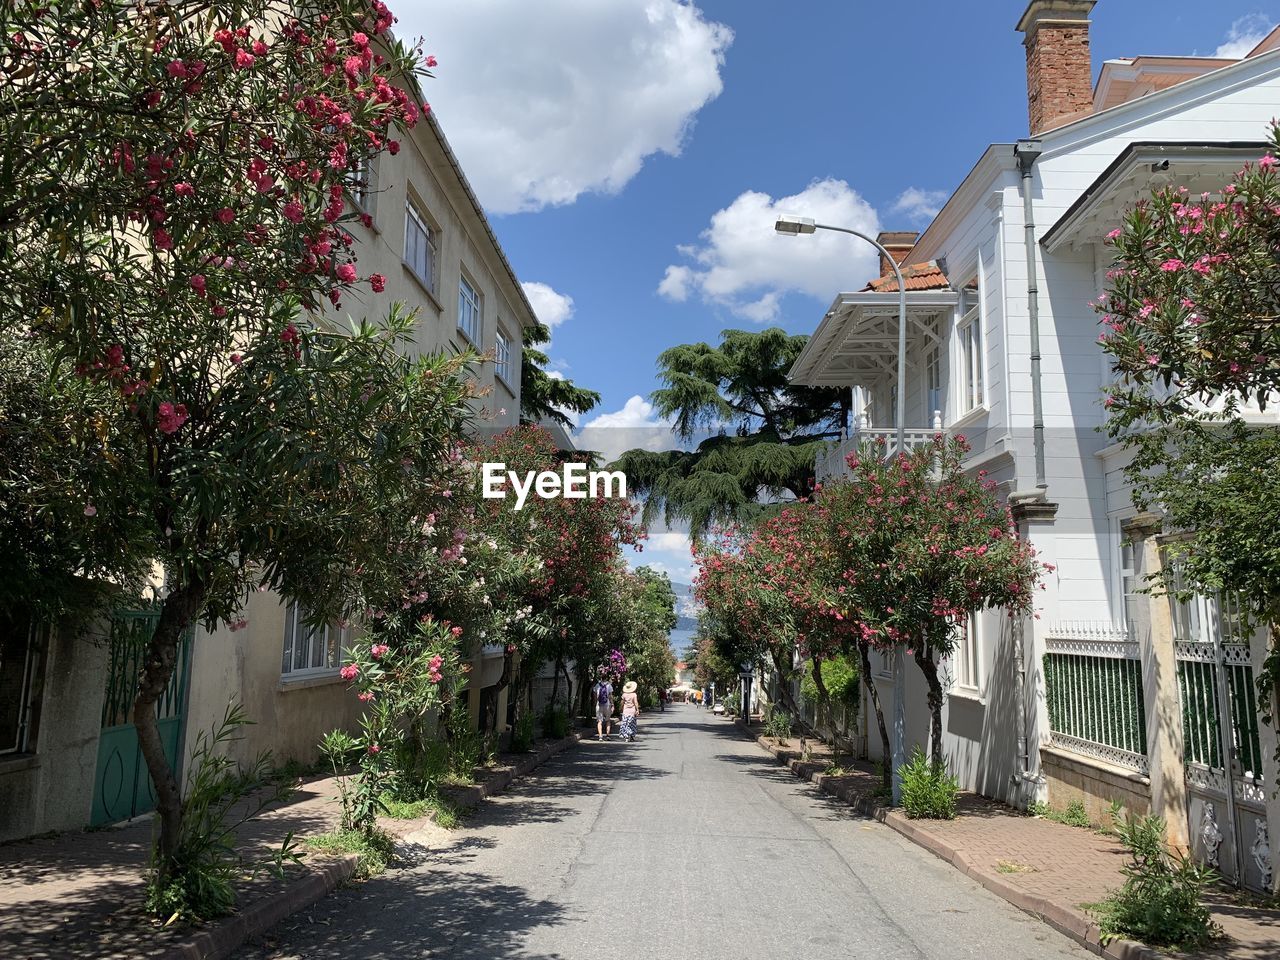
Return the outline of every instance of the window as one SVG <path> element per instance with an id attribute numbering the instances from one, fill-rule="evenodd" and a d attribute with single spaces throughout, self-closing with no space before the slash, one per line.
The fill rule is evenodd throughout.
<path id="1" fill-rule="evenodd" d="M 344 652 L 349 645 L 351 629 L 334 625 L 312 626 L 307 623 L 307 610 L 291 600 L 286 607 L 286 613 L 282 665 L 282 676 L 289 678 L 335 674 L 341 665 Z"/>
<path id="2" fill-rule="evenodd" d="M 431 294 L 436 295 L 438 290 L 439 232 L 431 226 L 423 215 L 410 200 L 406 205 L 406 219 L 404 261 Z"/>
<path id="3" fill-rule="evenodd" d="M 977 694 L 981 692 L 982 674 L 980 621 L 978 613 L 971 613 L 965 625 L 959 630 L 951 656 L 956 686 L 962 690 Z"/>
<path id="4" fill-rule="evenodd" d="M 1137 571 L 1136 547 L 1133 541 L 1121 528 L 1118 532 L 1119 546 L 1119 565 L 1123 624 L 1129 630 L 1131 635 L 1135 627 L 1135 615 L 1138 605 L 1143 598 L 1139 592 L 1141 588 Z"/>
<path id="5" fill-rule="evenodd" d="M 960 412 L 963 414 L 982 406 L 985 402 L 983 339 L 979 304 L 975 302 L 962 317 L 957 332 L 959 346 L 960 380 L 962 391 L 960 397 Z"/>
<path id="6" fill-rule="evenodd" d="M 496 336 L 495 359 L 496 374 L 507 384 L 511 384 L 511 346 L 510 341 L 506 334 L 500 330 Z"/>
<path id="7" fill-rule="evenodd" d="M 376 169 L 372 160 L 362 160 L 357 161 L 349 170 L 344 177 L 348 194 L 352 201 L 363 211 L 372 213 L 374 196 Z"/>
<path id="8" fill-rule="evenodd" d="M 42 667 L 39 628 L 25 615 L 7 612 L 0 616 L 0 756 L 29 752 L 34 749 L 36 724 L 39 710 Z"/>
<path id="9" fill-rule="evenodd" d="M 457 326 L 471 342 L 477 346 L 481 345 L 482 321 L 482 302 L 479 294 L 465 277 L 461 277 L 459 285 L 459 297 Z"/>
<path id="10" fill-rule="evenodd" d="M 925 414 L 931 426 L 935 413 L 941 413 L 943 406 L 941 359 L 941 352 L 939 347 L 935 346 L 926 356 L 926 367 Z"/>

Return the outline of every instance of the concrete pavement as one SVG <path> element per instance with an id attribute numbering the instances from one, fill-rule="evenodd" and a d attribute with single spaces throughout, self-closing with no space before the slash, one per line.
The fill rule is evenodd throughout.
<path id="1" fill-rule="evenodd" d="M 686 705 L 643 717 L 636 744 L 584 742 L 479 809 L 448 841 L 411 847 L 405 865 L 367 883 L 348 887 L 280 925 L 268 937 L 238 954 L 247 960 L 298 958 L 503 958 L 580 960 L 671 955 L 696 958 L 867 958 L 937 960 L 995 956 L 1031 960 L 1093 956 L 1073 942 L 1014 908 L 885 827 L 855 814 L 774 765 L 727 723 Z"/>

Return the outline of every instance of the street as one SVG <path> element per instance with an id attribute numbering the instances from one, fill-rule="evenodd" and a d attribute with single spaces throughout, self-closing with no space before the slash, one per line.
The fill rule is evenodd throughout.
<path id="1" fill-rule="evenodd" d="M 408 852 L 405 863 L 366 883 L 351 885 L 286 921 L 237 956 L 257 960 L 296 958 L 580 958 L 677 956 L 709 960 L 721 958 L 953 958 L 1006 956 L 1020 960 L 1092 956 L 1082 948 L 991 894 L 949 866 L 876 822 L 860 817 L 775 766 L 728 722 L 687 705 L 641 717 L 640 738 L 633 744 L 585 741 L 478 808 L 461 829 Z"/>

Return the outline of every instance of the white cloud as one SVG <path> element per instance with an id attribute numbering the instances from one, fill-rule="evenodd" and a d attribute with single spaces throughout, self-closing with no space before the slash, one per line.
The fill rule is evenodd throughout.
<path id="1" fill-rule="evenodd" d="M 597 415 L 585 423 L 574 439 L 576 448 L 598 451 L 605 462 L 610 462 L 626 451 L 635 448 L 656 451 L 675 449 L 678 445 L 669 421 L 656 415 L 652 404 L 635 394 L 629 399 L 621 410 Z"/>
<path id="2" fill-rule="evenodd" d="M 1232 23 L 1227 33 L 1226 40 L 1213 52 L 1212 57 L 1241 59 L 1263 40 L 1275 25 L 1270 18 L 1260 13 L 1251 13 L 1239 18 Z"/>
<path id="3" fill-rule="evenodd" d="M 648 538 L 643 542 L 641 551 L 631 550 L 627 551 L 628 564 L 633 568 L 646 566 L 667 574 L 674 583 L 688 585 L 692 583 L 697 570 L 693 561 L 690 535 L 685 531 L 673 530 L 658 521 L 650 528 Z"/>
<path id="4" fill-rule="evenodd" d="M 554 329 L 574 314 L 574 302 L 572 297 L 559 293 L 547 284 L 540 282 L 522 282 L 522 287 L 538 319 L 547 326 Z"/>
<path id="5" fill-rule="evenodd" d="M 395 6 L 402 21 L 396 32 L 402 37 L 426 36 L 426 50 L 440 59 L 435 78 L 425 86 L 428 97 L 482 202 L 493 213 L 511 213 L 570 203 L 586 192 L 617 193 L 639 172 L 646 158 L 658 153 L 679 155 L 699 110 L 721 93 L 723 57 L 734 36 L 729 27 L 707 20 L 697 6 L 683 0 L 479 0 L 427 4 L 424 0 L 403 0 Z"/>
<path id="6" fill-rule="evenodd" d="M 694 278 L 693 270 L 687 266 L 669 265 L 666 269 L 663 280 L 659 284 L 658 290 L 659 294 L 668 299 L 677 302 L 685 302 L 689 295 L 689 287 Z"/>
<path id="7" fill-rule="evenodd" d="M 937 214 L 950 195 L 946 191 L 936 190 L 926 190 L 910 186 L 897 197 L 892 208 L 893 212 L 903 214 L 914 223 L 931 221 Z"/>
<path id="8" fill-rule="evenodd" d="M 705 301 L 720 305 L 758 324 L 768 323 L 778 318 L 780 299 L 788 292 L 801 292 L 826 302 L 841 290 L 857 290 L 878 273 L 875 248 L 855 238 L 825 230 L 798 238 L 776 234 L 773 225 L 780 214 L 807 216 L 823 223 L 855 229 L 873 236 L 880 230 L 876 211 L 843 180 L 827 179 L 814 181 L 800 193 L 776 199 L 757 190 L 744 192 L 725 208 L 714 214 L 698 245 L 677 248 L 695 263 L 669 266 L 657 292 L 671 300 L 683 300 L 696 290 Z"/>

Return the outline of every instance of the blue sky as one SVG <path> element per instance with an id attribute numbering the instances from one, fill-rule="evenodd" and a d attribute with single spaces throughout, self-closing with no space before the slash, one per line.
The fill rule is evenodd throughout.
<path id="1" fill-rule="evenodd" d="M 440 63 L 427 93 L 536 308 L 555 329 L 551 355 L 558 370 L 603 394 L 601 408 L 584 418 L 589 447 L 659 446 L 667 437 L 644 400 L 655 385 L 655 356 L 670 344 L 713 339 L 726 327 L 760 328 L 775 323 L 795 332 L 810 332 L 836 291 L 859 287 L 874 271 L 874 258 L 850 239 L 834 235 L 792 239 L 772 235 L 773 214 L 793 212 L 874 229 L 920 229 L 990 142 L 1011 140 L 1027 131 L 1024 52 L 1015 27 L 1026 0 L 917 0 L 912 5 L 844 0 L 535 0 L 398 0 L 401 37 L 423 36 Z M 1094 10 L 1091 37 L 1095 73 L 1104 59 L 1142 54 L 1224 54 L 1246 49 L 1280 19 L 1280 2 L 1102 0 Z M 680 579 L 689 575 L 687 544 L 680 534 L 657 534 L 646 555 Z"/>

